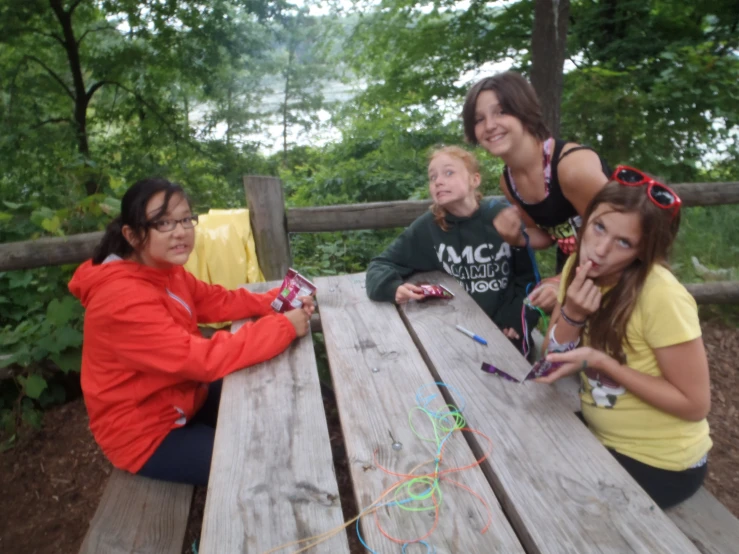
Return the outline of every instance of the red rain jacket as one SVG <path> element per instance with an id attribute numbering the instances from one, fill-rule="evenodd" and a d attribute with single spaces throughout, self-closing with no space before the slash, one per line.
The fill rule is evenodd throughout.
<path id="1" fill-rule="evenodd" d="M 115 467 L 137 473 L 170 431 L 190 420 L 203 404 L 207 395 L 207 384 L 237 370 L 270 359 L 283 351 L 296 336 L 293 326 L 284 315 L 276 314 L 269 305 L 278 293 L 276 289 L 264 294 L 253 294 L 244 289 L 232 291 L 199 281 L 179 265 L 168 270 L 155 269 L 135 262 L 121 260 L 95 265 L 89 260 L 78 268 L 69 284 L 69 289 L 86 308 L 82 354 L 81 383 L 93 435 L 105 454 Z M 233 320 L 253 316 L 265 316 L 253 323 L 246 324 L 236 333 L 218 332 L 209 340 L 200 335 L 197 324 Z"/>

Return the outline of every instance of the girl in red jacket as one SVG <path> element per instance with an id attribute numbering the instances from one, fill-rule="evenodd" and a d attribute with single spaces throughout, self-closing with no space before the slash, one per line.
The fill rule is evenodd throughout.
<path id="1" fill-rule="evenodd" d="M 222 377 L 237 370 L 269 359 L 284 351 L 295 338 L 307 334 L 308 320 L 314 308 L 311 297 L 303 297 L 304 308 L 277 315 L 270 306 L 278 290 L 256 295 L 244 289 L 232 291 L 197 280 L 183 268 L 194 245 L 197 215 L 192 213 L 188 198 L 180 186 L 163 179 L 145 179 L 134 184 L 123 196 L 120 216 L 110 223 L 92 258 L 79 266 L 68 287 L 86 308 L 81 375 L 81 383 L 93 435 L 109 460 L 120 469 L 153 478 L 204 486 L 208 481 Z M 256 316 L 260 319 L 244 326 L 236 333 L 218 332 L 209 340 L 202 337 L 196 325 Z"/>

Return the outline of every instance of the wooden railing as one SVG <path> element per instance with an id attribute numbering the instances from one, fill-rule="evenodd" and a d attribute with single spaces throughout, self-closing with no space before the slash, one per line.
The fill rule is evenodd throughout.
<path id="1" fill-rule="evenodd" d="M 404 227 L 427 210 L 430 204 L 430 200 L 381 202 L 302 208 L 285 208 L 282 183 L 275 177 L 245 176 L 244 187 L 260 266 L 267 280 L 282 278 L 291 262 L 288 233 L 339 231 Z M 35 268 L 44 266 L 79 263 L 90 257 L 95 247 L 102 237 L 102 231 L 62 237 L 0 244 L 0 271 Z M 710 206 L 726 204 L 739 204 L 739 182 L 676 184 L 672 186 L 681 197 L 685 206 Z M 739 281 L 725 281 L 685 285 L 699 303 L 739 303 Z"/>

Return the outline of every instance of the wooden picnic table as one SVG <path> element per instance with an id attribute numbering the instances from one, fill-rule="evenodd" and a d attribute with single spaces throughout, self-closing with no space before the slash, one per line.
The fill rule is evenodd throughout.
<path id="1" fill-rule="evenodd" d="M 316 279 L 318 304 L 333 388 L 336 398 L 356 502 L 360 513 L 378 502 L 384 506 L 360 518 L 361 535 L 368 546 L 377 553 L 524 553 L 595 552 L 696 553 L 694 545 L 656 505 L 576 417 L 566 399 L 553 387 L 532 383 L 516 384 L 480 370 L 485 361 L 522 378 L 531 367 L 453 278 L 440 272 L 418 276 L 419 280 L 442 283 L 457 295 L 449 300 L 435 299 L 402 307 L 369 301 L 365 294 L 364 273 Z M 306 336 L 274 359 L 228 376 L 224 383 L 199 552 L 203 554 L 264 553 L 291 542 L 338 531 L 307 552 L 349 553 L 323 404 L 315 354 L 311 338 Z M 422 463 L 432 461 L 414 474 L 432 474 L 438 445 L 425 440 L 432 432 L 431 420 L 415 407 L 419 402 L 433 412 L 448 403 L 461 408 L 470 432 L 455 431 L 446 439 L 440 466 L 438 510 L 412 511 L 413 503 L 393 504 L 395 491 L 381 497 Z M 454 329 L 457 323 L 488 339 L 489 346 L 481 345 Z M 295 553 L 309 541 L 274 551 Z M 423 481 L 411 486 L 416 495 L 429 489 Z M 401 543 L 424 537 L 427 545 Z M 274 284 L 260 284 L 248 288 L 262 291 Z M 488 458 L 475 464 L 488 451 Z"/>

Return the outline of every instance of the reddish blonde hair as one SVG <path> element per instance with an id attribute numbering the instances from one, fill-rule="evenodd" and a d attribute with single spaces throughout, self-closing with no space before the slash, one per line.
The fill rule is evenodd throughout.
<path id="1" fill-rule="evenodd" d="M 480 166 L 478 161 L 474 154 L 458 146 L 444 146 L 436 148 L 430 152 L 428 159 L 429 165 L 438 155 L 447 155 L 458 159 L 463 162 L 468 172 L 473 175 L 480 172 Z M 430 208 L 436 223 L 442 230 L 447 231 L 448 226 L 445 219 L 447 214 L 446 210 L 434 202 Z M 478 205 L 481 203 L 482 195 L 478 188 L 474 193 L 475 199 Z"/>

